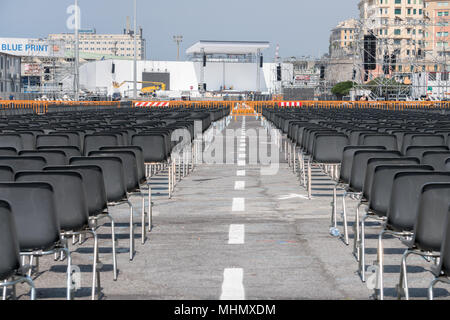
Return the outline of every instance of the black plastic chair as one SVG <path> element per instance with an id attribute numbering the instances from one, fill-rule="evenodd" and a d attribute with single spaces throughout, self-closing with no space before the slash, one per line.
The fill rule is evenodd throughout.
<path id="1" fill-rule="evenodd" d="M 0 200 L 0 282 L 0 288 L 3 288 L 3 300 L 6 300 L 6 288 L 12 286 L 13 288 L 13 296 L 15 299 L 15 285 L 21 283 L 27 283 L 31 288 L 31 292 L 30 294 L 31 300 L 35 300 L 35 287 L 31 278 L 26 274 L 26 270 L 21 267 L 20 258 L 20 248 L 13 214 L 9 203 Z"/>
<path id="2" fill-rule="evenodd" d="M 26 172 L 17 172 L 15 178 L 16 182 L 42 182 L 51 184 L 53 186 L 55 198 L 55 209 L 58 215 L 61 231 L 62 238 L 67 238 L 84 234 L 91 234 L 94 238 L 93 268 L 92 289 L 91 297 L 94 301 L 97 286 L 97 295 L 100 296 L 100 281 L 99 270 L 97 270 L 98 252 L 98 239 L 97 234 L 94 229 L 89 225 L 89 215 L 82 175 L 77 172 L 71 171 Z"/>
<path id="3" fill-rule="evenodd" d="M 72 157 L 78 157 L 82 156 L 81 152 L 79 148 L 74 146 L 43 146 L 41 147 L 37 147 L 38 151 L 49 151 L 56 150 L 63 151 L 65 154 L 67 159 L 69 159 Z"/>
<path id="4" fill-rule="evenodd" d="M 3 147 L 1 148 L 0 149 L 0 156 L 17 156 L 17 150 L 15 148 L 11 147 Z"/>
<path id="5" fill-rule="evenodd" d="M 101 147 L 116 146 L 120 146 L 119 139 L 116 135 L 112 134 L 93 134 L 91 135 L 86 135 L 84 138 L 84 142 L 83 153 L 84 155 L 88 155 L 90 151 L 98 151 Z"/>
<path id="6" fill-rule="evenodd" d="M 385 225 L 378 238 L 378 246 L 377 250 L 379 265 L 379 271 L 380 287 L 379 296 L 382 301 L 384 298 L 384 259 L 383 238 L 386 233 L 399 239 L 405 239 L 412 236 L 414 225 L 416 220 L 422 186 L 428 183 L 450 183 L 450 172 L 415 172 L 405 171 L 395 174 L 392 189 Z"/>
<path id="7" fill-rule="evenodd" d="M 340 189 L 344 190 L 342 197 L 343 209 L 345 212 L 345 199 L 347 196 L 354 197 L 358 197 L 358 193 L 353 193 L 349 191 L 349 185 L 354 156 L 355 152 L 359 150 L 374 151 L 381 150 L 385 150 L 385 147 L 381 146 L 346 146 L 343 150 L 342 160 L 341 165 L 339 178 L 336 184 L 333 188 L 333 200 L 332 204 L 331 227 L 331 233 L 333 233 L 333 230 L 339 232 L 337 228 L 337 190 Z M 344 241 L 348 246 L 348 231 L 347 226 L 346 215 L 343 215 L 344 221 L 343 220 L 344 228 Z"/>
<path id="8" fill-rule="evenodd" d="M 106 217 L 111 223 L 111 237 L 112 245 L 113 267 L 113 279 L 117 281 L 117 264 L 115 238 L 115 222 L 112 216 L 109 214 L 107 200 L 103 174 L 101 167 L 94 165 L 86 165 L 82 166 L 64 166 L 48 167 L 44 168 L 44 171 L 71 171 L 78 172 L 83 178 L 83 183 L 85 190 L 87 204 L 89 213 L 89 217 L 93 225 L 98 229 L 98 222 Z"/>
<path id="9" fill-rule="evenodd" d="M 2 148 L 6 147 L 9 148 L 13 148 L 18 151 L 21 151 L 23 148 L 23 144 L 21 136 L 18 134 L 9 134 L 3 133 L 5 134 L 0 134 L 0 147 Z"/>
<path id="10" fill-rule="evenodd" d="M 437 171 L 445 171 L 445 161 L 450 158 L 450 151 L 427 151 L 423 153 L 422 158 L 422 164 L 431 165 Z"/>
<path id="11" fill-rule="evenodd" d="M 132 151 L 115 150 L 115 151 L 103 151 L 92 151 L 89 153 L 89 157 L 117 157 L 121 158 L 123 166 L 126 183 L 128 197 L 133 196 L 137 196 L 141 197 L 142 204 L 141 217 L 141 243 L 144 244 L 146 235 L 146 223 L 145 219 L 146 215 L 145 208 L 145 195 L 141 192 L 140 186 L 137 167 L 137 163 L 135 155 Z M 149 220 L 150 220 L 150 211 L 151 201 L 148 205 Z M 151 224 L 151 221 L 148 221 L 149 229 Z"/>
<path id="12" fill-rule="evenodd" d="M 446 221 L 449 212 L 450 196 L 450 183 L 431 183 L 423 186 L 420 197 L 418 212 L 414 226 L 413 235 L 411 240 L 404 240 L 403 242 L 408 248 L 403 255 L 402 258 L 400 273 L 400 278 L 398 286 L 398 295 L 399 299 L 404 294 L 407 300 L 409 297 L 407 274 L 407 257 L 412 254 L 424 257 L 435 259 L 440 257 L 441 245 L 443 241 Z"/>
<path id="13" fill-rule="evenodd" d="M 38 135 L 36 138 L 36 146 L 37 148 L 45 146 L 70 146 L 70 140 L 68 136 L 66 135 L 59 135 L 53 134 L 51 135 Z"/>
<path id="14" fill-rule="evenodd" d="M 79 166 L 90 165 L 94 165 L 98 166 L 102 169 L 105 182 L 106 192 L 109 207 L 118 206 L 118 205 L 127 204 L 130 209 L 130 260 L 133 260 L 134 254 L 134 224 L 133 220 L 134 208 L 127 195 L 127 190 L 125 180 L 122 160 L 118 157 L 74 157 L 70 159 L 70 165 Z"/>
<path id="15" fill-rule="evenodd" d="M 447 214 L 446 221 L 444 225 L 444 234 L 441 245 L 439 264 L 437 266 L 431 267 L 432 274 L 434 275 L 434 279 L 431 282 L 428 288 L 428 296 L 429 300 L 434 300 L 434 295 L 433 290 L 435 285 L 439 282 L 450 284 L 450 217 L 449 219 L 450 214 Z"/>
<path id="16" fill-rule="evenodd" d="M 0 199 L 9 203 L 14 214 L 21 255 L 30 257 L 30 265 L 33 265 L 33 259 L 42 256 L 65 252 L 67 259 L 67 299 L 70 300 L 72 296 L 71 291 L 72 282 L 71 277 L 71 255 L 67 245 L 67 241 L 61 239 L 59 220 L 55 207 L 54 190 L 50 184 L 34 182 L 30 183 L 0 183 Z"/>
<path id="17" fill-rule="evenodd" d="M 52 166 L 66 165 L 68 164 L 68 160 L 65 152 L 61 150 L 38 150 L 36 151 L 24 150 L 19 152 L 19 156 L 36 156 L 45 158 L 47 165 Z"/>
<path id="18" fill-rule="evenodd" d="M 432 172 L 434 167 L 421 165 L 399 164 L 383 164 L 375 167 L 374 171 L 371 191 L 369 201 L 366 212 L 361 219 L 360 233 L 358 238 L 359 240 L 357 248 L 357 254 L 359 254 L 359 272 L 361 276 L 361 280 L 365 282 L 365 273 L 366 269 L 365 260 L 365 235 L 366 221 L 370 219 L 380 222 L 384 222 L 388 211 L 393 182 L 395 174 L 406 171 L 425 171 Z"/>
<path id="19" fill-rule="evenodd" d="M 9 166 L 16 172 L 23 171 L 32 170 L 36 170 L 38 171 L 43 169 L 47 164 L 46 159 L 41 156 L 0 156 L 0 165 Z"/>
<path id="20" fill-rule="evenodd" d="M 9 166 L 5 166 L 1 165 L 0 168 L 0 181 L 3 182 L 13 182 L 14 180 L 14 170 Z"/>

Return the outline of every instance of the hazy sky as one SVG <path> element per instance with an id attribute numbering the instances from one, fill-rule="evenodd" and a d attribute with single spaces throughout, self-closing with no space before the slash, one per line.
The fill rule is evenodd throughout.
<path id="1" fill-rule="evenodd" d="M 199 40 L 244 40 L 271 41 L 271 49 L 265 51 L 266 61 L 273 60 L 276 45 L 280 44 L 280 56 L 285 57 L 307 55 L 317 56 L 328 51 L 328 42 L 330 31 L 339 21 L 357 16 L 357 0 L 184 0 L 138 0 L 138 24 L 144 28 L 144 36 L 147 40 L 147 59 L 164 60 L 176 60 L 176 47 L 171 36 L 178 34 L 183 34 L 182 55 L 189 46 Z M 75 2 L 71 0 L 0 0 L 0 37 L 45 37 L 50 33 L 70 32 L 65 25 L 69 16 L 66 12 L 68 6 Z M 133 16 L 133 0 L 79 0 L 82 18 L 82 28 L 96 28 L 97 33 L 122 33 L 125 26 L 127 15 Z"/>

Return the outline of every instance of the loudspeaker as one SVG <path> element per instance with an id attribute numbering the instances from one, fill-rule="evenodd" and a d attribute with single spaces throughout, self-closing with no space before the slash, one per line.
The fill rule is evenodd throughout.
<path id="1" fill-rule="evenodd" d="M 203 83 L 203 90 L 206 91 L 207 91 L 207 84 L 205 83 Z"/>
<path id="2" fill-rule="evenodd" d="M 385 53 L 385 54 L 383 58 L 383 71 L 385 75 L 388 75 L 390 73 L 390 69 L 389 65 L 390 63 L 390 57 L 388 53 Z"/>
<path id="3" fill-rule="evenodd" d="M 376 68 L 376 63 L 377 39 L 373 34 L 369 34 L 364 36 L 364 69 L 367 70 L 375 70 Z"/>
<path id="4" fill-rule="evenodd" d="M 395 70 L 396 68 L 397 59 L 396 58 L 396 54 L 392 54 L 391 57 L 391 70 Z"/>
<path id="5" fill-rule="evenodd" d="M 264 68 L 263 67 L 264 60 L 262 54 L 260 57 L 260 68 Z"/>
<path id="6" fill-rule="evenodd" d="M 354 69 L 353 71 L 352 80 L 355 80 L 356 78 L 356 70 Z"/>
<path id="7" fill-rule="evenodd" d="M 278 65 L 277 68 L 277 81 L 282 81 L 282 72 L 281 65 Z"/>
<path id="8" fill-rule="evenodd" d="M 113 62 L 112 67 L 111 73 L 114 74 L 115 74 L 115 65 Z"/>
<path id="9" fill-rule="evenodd" d="M 320 68 L 320 80 L 324 80 L 325 78 L 325 66 L 322 65 Z"/>
<path id="10" fill-rule="evenodd" d="M 207 57 L 205 53 L 203 56 L 203 67 L 206 67 Z"/>

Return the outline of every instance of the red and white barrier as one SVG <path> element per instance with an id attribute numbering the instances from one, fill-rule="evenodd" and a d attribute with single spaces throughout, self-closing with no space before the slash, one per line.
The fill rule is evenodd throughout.
<path id="1" fill-rule="evenodd" d="M 135 105 L 135 107 L 169 107 L 170 105 L 170 103 L 168 102 L 136 102 Z"/>
<path id="2" fill-rule="evenodd" d="M 282 107 L 300 107 L 302 106 L 302 102 L 300 101 L 283 101 L 279 103 L 279 106 Z"/>

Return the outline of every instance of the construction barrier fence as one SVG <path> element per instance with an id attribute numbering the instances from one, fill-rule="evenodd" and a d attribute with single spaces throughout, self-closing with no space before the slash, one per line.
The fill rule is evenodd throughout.
<path id="1" fill-rule="evenodd" d="M 61 108 L 63 110 L 69 107 L 77 107 L 77 110 L 82 110 L 86 107 L 96 107 L 100 109 L 104 107 L 113 108 L 125 108 L 129 107 L 136 108 L 177 108 L 181 107 L 194 109 L 201 108 L 230 108 L 232 115 L 239 116 L 245 116 L 261 114 L 263 108 L 311 108 L 334 109 L 372 109 L 404 111 L 405 110 L 450 110 L 450 101 L 437 102 L 433 101 L 379 101 L 375 102 L 369 101 L 216 101 L 183 101 L 179 100 L 173 101 L 130 101 L 126 102 L 110 101 L 41 101 L 19 100 L 0 100 L 0 111 L 12 111 L 42 114 L 49 112 L 49 108 L 57 111 Z"/>

